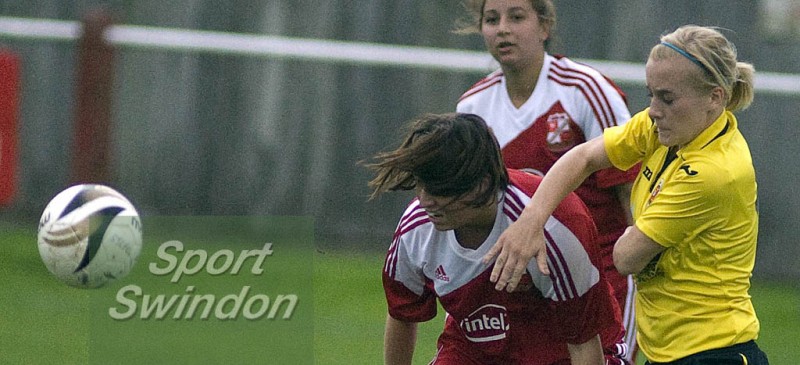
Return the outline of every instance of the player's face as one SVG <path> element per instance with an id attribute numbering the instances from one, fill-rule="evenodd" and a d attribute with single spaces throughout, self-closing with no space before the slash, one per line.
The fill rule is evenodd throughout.
<path id="1" fill-rule="evenodd" d="M 696 137 L 714 121 L 721 111 L 711 91 L 698 87 L 698 78 L 702 76 L 703 70 L 689 60 L 677 54 L 677 56 L 660 60 L 649 59 L 646 65 L 646 80 L 650 98 L 649 116 L 655 123 L 657 128 L 659 141 L 663 146 L 682 146 L 690 142 Z"/>
<path id="2" fill-rule="evenodd" d="M 504 67 L 510 67 L 521 69 L 532 64 L 533 60 L 537 60 L 541 58 L 544 52 L 544 41 L 548 38 L 549 34 L 540 23 L 538 15 L 528 0 L 487 0 L 484 5 L 481 23 L 481 31 L 487 48 L 491 55 Z"/>
<path id="3" fill-rule="evenodd" d="M 438 196 L 432 195 L 426 192 L 424 188 L 417 186 L 415 192 L 421 206 L 426 212 L 430 221 L 434 224 L 435 228 L 440 231 L 455 230 L 463 228 L 484 226 L 493 224 L 495 204 L 491 204 L 480 207 L 472 207 L 468 203 L 474 199 L 477 194 L 477 188 L 475 192 L 469 193 L 459 198 Z M 491 222 L 487 222 L 488 216 L 492 217 Z"/>

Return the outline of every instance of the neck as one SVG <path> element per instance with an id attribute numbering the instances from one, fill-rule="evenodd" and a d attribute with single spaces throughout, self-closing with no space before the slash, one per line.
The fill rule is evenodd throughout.
<path id="1" fill-rule="evenodd" d="M 532 61 L 534 62 L 522 68 L 503 67 L 503 72 L 505 76 L 507 92 L 514 105 L 518 108 L 527 101 L 532 94 L 539 77 L 543 64 L 543 56 L 541 59 Z"/>
<path id="2" fill-rule="evenodd" d="M 696 135 L 689 141 L 683 144 L 678 145 L 677 148 L 680 149 L 684 147 L 693 141 L 701 134 L 713 125 L 714 123 L 725 111 L 724 109 L 716 109 L 707 113 L 706 121 L 704 125 Z"/>
<path id="3" fill-rule="evenodd" d="M 709 112 L 708 115 L 707 119 L 706 128 L 710 127 L 725 111 L 725 109 L 723 108 L 718 108 Z"/>
<path id="4" fill-rule="evenodd" d="M 497 202 L 493 202 L 480 208 L 473 223 L 456 229 L 455 228 L 454 233 L 458 242 L 462 247 L 470 249 L 476 249 L 482 245 L 486 240 L 492 231 L 496 217 L 498 206 Z"/>

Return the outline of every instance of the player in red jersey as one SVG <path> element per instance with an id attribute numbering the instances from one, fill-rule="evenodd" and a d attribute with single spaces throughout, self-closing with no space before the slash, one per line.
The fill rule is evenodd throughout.
<path id="1" fill-rule="evenodd" d="M 457 106 L 457 112 L 479 114 L 491 127 L 498 139 L 506 167 L 529 170 L 543 175 L 568 150 L 603 133 L 603 129 L 627 122 L 630 118 L 624 94 L 614 83 L 595 69 L 567 58 L 548 54 L 546 48 L 556 21 L 555 8 L 551 0 L 467 0 L 466 4 L 474 19 L 469 28 L 483 36 L 487 49 L 500 64 L 500 68 L 482 79 L 462 95 Z M 611 168 L 594 173 L 575 191 L 588 207 L 598 229 L 602 260 L 602 268 L 613 287 L 618 304 L 623 311 L 623 323 L 626 328 L 626 342 L 632 351 L 625 357 L 632 362 L 635 350 L 635 331 L 633 302 L 635 287 L 632 277 L 620 275 L 613 264 L 613 245 L 632 222 L 630 211 L 630 189 L 638 171 L 637 167 L 626 172 Z"/>
<path id="2" fill-rule="evenodd" d="M 411 364 L 415 344 L 417 323 L 435 318 L 438 300 L 447 313 L 445 327 L 438 341 L 438 352 L 430 364 L 443 365 L 486 364 L 623 364 L 624 343 L 618 308 L 600 268 L 595 242 L 596 230 L 585 206 L 575 194 L 570 195 L 551 216 L 546 232 L 552 270 L 549 276 L 542 275 L 533 262 L 525 276 L 525 284 L 512 293 L 497 291 L 489 280 L 494 263 L 484 263 L 482 259 L 502 232 L 515 220 L 539 184 L 540 177 L 516 170 L 508 170 L 502 163 L 499 146 L 491 131 L 478 115 L 461 114 L 425 115 L 412 123 L 410 131 L 398 149 L 377 155 L 369 166 L 377 172 L 370 184 L 374 197 L 386 191 L 414 190 L 417 196 L 406 209 L 399 223 L 385 261 L 383 281 L 388 307 L 385 335 L 385 364 Z"/>

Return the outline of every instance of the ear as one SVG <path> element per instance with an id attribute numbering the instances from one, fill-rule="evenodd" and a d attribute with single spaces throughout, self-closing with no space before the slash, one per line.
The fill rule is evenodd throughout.
<path id="1" fill-rule="evenodd" d="M 469 194 L 479 195 L 485 191 L 489 186 L 490 180 L 489 181 L 489 176 L 486 176 L 481 179 L 480 183 L 477 184 Z"/>
<path id="2" fill-rule="evenodd" d="M 490 188 L 491 184 L 490 176 L 484 176 L 482 180 L 480 185 L 481 187 L 481 191 L 485 191 L 485 190 Z"/>
<path id="3" fill-rule="evenodd" d="M 714 107 L 718 107 L 725 108 L 727 105 L 727 94 L 724 89 L 720 86 L 716 86 L 712 88 L 710 96 L 711 102 Z"/>
<path id="4" fill-rule="evenodd" d="M 540 22 L 540 28 L 542 32 L 542 42 L 544 43 L 548 41 L 550 39 L 551 27 L 549 24 L 541 24 Z"/>
<path id="5" fill-rule="evenodd" d="M 466 196 L 468 196 L 470 200 L 474 199 L 479 196 L 483 194 L 487 189 L 490 189 L 491 181 L 489 176 L 486 176 L 481 179 L 481 181 L 472 191 L 468 192 Z"/>

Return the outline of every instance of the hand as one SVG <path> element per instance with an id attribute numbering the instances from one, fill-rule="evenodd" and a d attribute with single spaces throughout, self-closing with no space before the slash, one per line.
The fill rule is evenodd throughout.
<path id="1" fill-rule="evenodd" d="M 547 254 L 543 229 L 535 229 L 534 225 L 518 220 L 502 233 L 497 242 L 482 259 L 487 263 L 496 257 L 495 265 L 489 279 L 496 284 L 495 289 L 510 292 L 515 290 L 531 259 L 535 257 L 540 271 L 545 275 L 549 275 L 549 269 L 547 265 Z"/>

